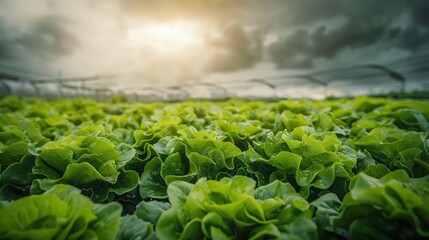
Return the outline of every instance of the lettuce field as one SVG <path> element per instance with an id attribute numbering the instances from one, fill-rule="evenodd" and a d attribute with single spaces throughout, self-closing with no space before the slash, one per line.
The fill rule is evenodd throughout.
<path id="1" fill-rule="evenodd" d="M 41 99 L 20 99 L 13 96 L 0 99 L 0 239 L 257 239 L 429 239 L 429 233 L 429 100 L 400 100 L 364 97 L 320 101 L 304 100 L 283 100 L 274 102 L 233 100 L 223 101 L 191 101 L 176 103 L 139 103 L 115 101 L 102 103 L 84 99 L 46 101 Z"/>

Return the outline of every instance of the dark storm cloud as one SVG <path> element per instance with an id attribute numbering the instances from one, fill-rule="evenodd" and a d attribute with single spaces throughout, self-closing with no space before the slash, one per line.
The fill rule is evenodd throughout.
<path id="1" fill-rule="evenodd" d="M 403 48 L 408 49 L 412 51 L 418 51 L 421 46 L 429 44 L 429 1 L 419 0 L 421 1 L 416 1 L 410 10 L 410 14 L 412 19 L 412 23 L 403 31 L 402 36 L 400 43 Z"/>
<path id="2" fill-rule="evenodd" d="M 429 18 L 427 12 L 429 12 L 429 1 L 391 1 L 387 2 L 381 1 L 360 1 L 358 6 L 356 2 L 344 1 L 349 4 L 334 5 L 331 10 L 318 12 L 310 10 L 318 4 L 313 5 L 310 9 L 309 19 L 303 18 L 291 18 L 297 25 L 308 23 L 310 18 L 315 22 L 319 19 L 338 16 L 344 16 L 347 22 L 338 28 L 327 32 L 327 26 L 321 26 L 315 30 L 301 29 L 296 30 L 291 33 L 284 32 L 281 37 L 272 43 L 267 47 L 267 51 L 273 62 L 280 68 L 293 68 L 300 67 L 305 68 L 312 67 L 315 59 L 319 58 L 326 59 L 331 59 L 336 57 L 340 51 L 347 49 L 358 49 L 374 45 L 379 44 L 386 48 L 395 48 L 405 50 L 413 53 L 428 47 L 429 33 Z M 409 21 L 405 27 L 392 26 L 392 23 L 403 14 L 408 15 Z M 302 3 L 301 9 L 305 9 L 305 4 Z M 374 51 L 372 54 L 378 54 Z"/>
<path id="3" fill-rule="evenodd" d="M 16 59 L 25 61 L 25 59 L 33 58 L 41 60 L 52 60 L 58 57 L 72 53 L 72 52 L 80 46 L 78 39 L 68 30 L 68 26 L 73 23 L 69 20 L 60 16 L 47 15 L 40 18 L 36 21 L 25 26 L 24 30 L 16 33 L 15 26 L 8 26 L 4 24 L 0 25 L 0 31 L 3 35 L 0 39 L 0 59 L 5 60 L 16 60 Z"/>
<path id="4" fill-rule="evenodd" d="M 71 53 L 79 46 L 79 42 L 75 36 L 67 29 L 68 25 L 71 24 L 70 20 L 59 16 L 45 16 L 37 21 L 34 25 L 30 27 L 29 31 L 26 32 L 16 40 L 17 43 L 30 49 L 37 49 L 39 53 L 48 57 L 55 55 L 66 55 Z"/>
<path id="5" fill-rule="evenodd" d="M 338 29 L 328 32 L 325 26 L 318 27 L 313 33 L 306 30 L 297 30 L 293 33 L 282 38 L 268 46 L 268 53 L 278 67 L 312 67 L 312 59 L 318 58 L 333 58 L 340 51 L 345 48 L 357 48 L 374 44 L 381 40 L 386 35 L 385 22 L 381 22 L 373 23 L 350 19 L 344 26 Z"/>
<path id="6" fill-rule="evenodd" d="M 218 50 L 209 63 L 207 69 L 211 72 L 225 72 L 252 67 L 261 60 L 262 56 L 263 42 L 262 44 L 261 32 L 256 30 L 246 32 L 241 25 L 235 24 L 230 24 L 223 31 L 220 38 L 208 39 L 208 42 L 210 46 Z"/>

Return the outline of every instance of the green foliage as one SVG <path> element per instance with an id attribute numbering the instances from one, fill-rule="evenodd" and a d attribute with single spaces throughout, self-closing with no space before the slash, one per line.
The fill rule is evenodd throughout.
<path id="1" fill-rule="evenodd" d="M 108 103 L 98 103 L 88 99 L 58 100 L 52 101 L 7 97 L 0 100 L 0 239 L 232 239 L 429 239 L 428 181 L 429 171 L 428 135 L 429 131 L 429 101 L 363 97 L 320 101 L 302 100 L 285 100 L 277 102 L 249 102 L 236 99 L 216 102 L 146 103 L 134 103 L 118 98 Z"/>

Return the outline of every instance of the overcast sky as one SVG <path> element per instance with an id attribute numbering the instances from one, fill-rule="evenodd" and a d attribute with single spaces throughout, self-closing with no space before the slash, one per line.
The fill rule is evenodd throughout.
<path id="1" fill-rule="evenodd" d="M 429 52 L 429 1 L 423 0 L 272 0 L 261 1 L 257 0 L 69 0 L 0 0 L 0 67 L 22 71 L 30 69 L 30 74 L 57 76 L 60 72 L 64 76 L 83 76 L 95 74 L 116 74 L 121 76 L 121 84 L 144 86 L 151 85 L 175 85 L 194 81 L 259 77 L 293 71 L 302 71 L 347 66 L 360 63 L 381 63 L 422 53 Z"/>

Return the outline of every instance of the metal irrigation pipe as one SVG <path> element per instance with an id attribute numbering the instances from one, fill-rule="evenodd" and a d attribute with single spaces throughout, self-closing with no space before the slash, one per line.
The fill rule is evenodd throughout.
<path id="1" fill-rule="evenodd" d="M 165 94 L 165 91 L 159 88 L 151 87 L 146 87 L 132 88 L 128 87 L 130 88 L 124 88 L 118 91 L 119 93 L 125 95 L 129 95 L 124 91 L 132 90 L 132 93 L 131 93 L 134 97 L 137 102 L 141 96 L 136 92 L 134 91 L 139 90 L 145 90 L 152 91 L 163 92 L 161 93 Z"/>
<path id="2" fill-rule="evenodd" d="M 259 83 L 263 85 L 265 85 L 275 90 L 276 89 L 276 85 L 270 83 L 262 79 L 252 79 L 248 80 L 250 82 L 254 82 Z"/>
<path id="3" fill-rule="evenodd" d="M 357 67 L 365 67 L 375 69 L 386 73 L 392 80 L 399 81 L 401 84 L 401 93 L 404 93 L 405 91 L 405 87 L 406 79 L 402 74 L 384 66 L 376 64 L 363 64 L 365 65 L 360 65 Z"/>
<path id="4" fill-rule="evenodd" d="M 310 81 L 310 82 L 318 84 L 324 86 L 322 87 L 326 87 L 328 84 L 328 83 L 314 77 L 310 75 L 292 75 L 289 77 L 292 77 L 304 79 Z"/>
<path id="5" fill-rule="evenodd" d="M 229 93 L 227 89 L 218 85 L 213 83 L 204 82 L 200 82 L 195 84 L 205 86 L 207 86 L 215 88 L 221 90 L 223 95 L 228 95 Z"/>
<path id="6" fill-rule="evenodd" d="M 261 84 L 267 86 L 271 89 L 273 90 L 273 97 L 277 97 L 276 86 L 276 85 L 270 83 L 263 79 L 249 79 L 248 82 L 252 82 Z"/>
<path id="7" fill-rule="evenodd" d="M 401 93 L 405 93 L 405 86 L 406 78 L 400 73 L 392 69 L 382 65 L 376 64 L 360 64 L 362 65 L 358 65 L 349 67 L 327 70 L 318 71 L 310 73 L 310 75 L 337 75 L 342 73 L 347 75 L 347 71 L 348 72 L 360 69 L 373 69 L 381 72 L 385 75 L 389 76 L 389 78 L 395 81 L 397 81 L 401 83 Z M 378 77 L 378 75 L 370 74 L 364 74 L 357 77 L 363 78 L 370 76 L 368 77 Z M 343 76 L 338 76 L 336 77 L 330 78 L 329 82 L 333 82 L 333 80 L 337 80 L 342 79 L 345 77 Z"/>
<path id="8" fill-rule="evenodd" d="M 115 75 L 94 75 L 96 76 L 82 77 L 65 78 L 49 79 L 38 79 L 30 80 L 39 83 L 55 83 L 62 82 L 60 83 L 78 82 L 82 82 L 93 81 L 102 79 L 111 78 L 115 77 Z"/>
<path id="9" fill-rule="evenodd" d="M 320 85 L 323 86 L 323 94 L 326 99 L 327 93 L 327 89 L 328 83 L 314 77 L 310 75 L 294 75 L 294 77 L 305 79 L 309 81 Z"/>
<path id="10" fill-rule="evenodd" d="M 80 82 L 93 81 L 101 79 L 110 78 L 115 77 L 115 75 L 100 75 L 85 77 L 64 78 L 48 79 L 34 79 L 23 77 L 18 75 L 1 72 L 0 73 L 0 78 L 3 78 L 9 80 L 15 81 L 34 82 L 39 84 L 48 83 L 54 83 L 75 82 Z"/>
<path id="11" fill-rule="evenodd" d="M 399 65 L 404 64 L 408 64 L 413 62 L 417 62 L 428 61 L 429 59 L 429 52 L 418 55 L 416 55 L 404 58 L 398 59 L 384 63 L 383 65 L 386 66 Z"/>

